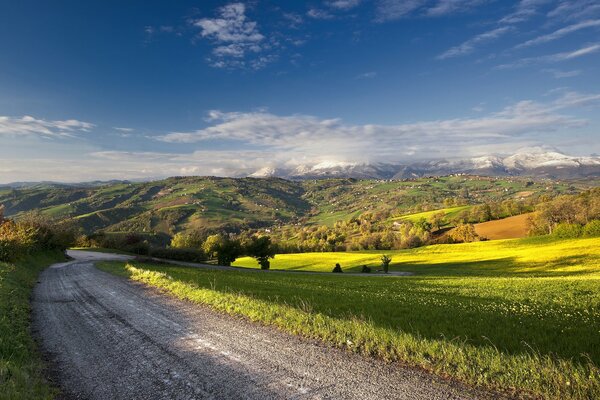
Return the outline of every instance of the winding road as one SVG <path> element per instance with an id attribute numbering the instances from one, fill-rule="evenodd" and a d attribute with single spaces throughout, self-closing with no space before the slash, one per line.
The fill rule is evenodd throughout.
<path id="1" fill-rule="evenodd" d="M 33 330 L 49 363 L 50 379 L 60 388 L 64 399 L 469 399 L 494 398 L 492 394 L 480 392 L 457 383 L 447 381 L 419 370 L 356 355 L 246 321 L 217 313 L 207 308 L 173 299 L 153 289 L 98 270 L 92 263 L 102 259 L 123 259 L 127 257 L 87 252 L 77 252 L 75 261 L 53 265 L 41 274 L 32 299 L 33 313 Z"/>

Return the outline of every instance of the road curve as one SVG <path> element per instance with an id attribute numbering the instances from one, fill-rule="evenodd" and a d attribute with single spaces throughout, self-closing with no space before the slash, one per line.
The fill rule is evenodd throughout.
<path id="1" fill-rule="evenodd" d="M 52 266 L 42 273 L 32 299 L 33 313 L 33 330 L 50 365 L 50 379 L 62 389 L 62 398 L 71 399 L 470 399 L 493 397 L 458 384 L 449 382 L 421 371 L 352 354 L 243 320 L 219 314 L 200 306 L 170 298 L 152 289 L 100 271 L 93 266 L 93 260 L 78 260 Z M 95 260 L 108 256 L 96 255 Z"/>

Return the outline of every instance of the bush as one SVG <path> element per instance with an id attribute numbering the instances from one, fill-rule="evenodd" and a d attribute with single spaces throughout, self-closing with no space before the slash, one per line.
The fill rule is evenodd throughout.
<path id="1" fill-rule="evenodd" d="M 198 249 L 182 248 L 151 248 L 149 253 L 152 257 L 161 258 L 172 260 L 191 262 L 202 262 L 206 261 L 206 256 L 204 252 Z"/>
<path id="2" fill-rule="evenodd" d="M 341 267 L 339 263 L 336 263 L 336 264 L 332 271 L 334 273 L 341 273 L 343 272 Z"/>
<path id="3" fill-rule="evenodd" d="M 0 261 L 14 261 L 33 252 L 43 250 L 57 250 L 64 251 L 75 242 L 77 231 L 72 224 L 62 221 L 56 221 L 49 218 L 38 213 L 28 213 L 23 218 L 16 222 L 2 218 L 0 225 Z"/>
<path id="4" fill-rule="evenodd" d="M 363 265 L 361 271 L 361 273 L 371 273 L 371 268 L 365 265 Z"/>
<path id="5" fill-rule="evenodd" d="M 588 237 L 599 236 L 600 236 L 600 220 L 594 220 L 589 222 L 584 226 L 583 231 L 583 235 Z"/>
<path id="6" fill-rule="evenodd" d="M 582 236 L 583 232 L 583 227 L 578 224 L 560 223 L 554 228 L 553 235 L 559 238 L 577 238 Z"/>

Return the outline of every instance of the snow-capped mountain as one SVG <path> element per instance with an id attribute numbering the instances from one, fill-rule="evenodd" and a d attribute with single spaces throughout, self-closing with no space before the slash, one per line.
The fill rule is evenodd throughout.
<path id="1" fill-rule="evenodd" d="M 314 179 L 332 177 L 343 177 L 365 179 L 403 179 L 424 176 L 438 176 L 459 173 L 493 176 L 530 176 L 560 178 L 568 178 L 594 176 L 600 176 L 600 156 L 589 156 L 585 157 L 569 156 L 554 149 L 540 148 L 532 148 L 522 149 L 511 155 L 493 155 L 481 156 L 468 159 L 444 159 L 418 162 L 405 164 L 399 163 L 377 163 L 321 162 L 314 165 L 303 165 L 287 168 L 276 168 L 268 167 L 262 168 L 250 175 L 256 177 L 275 176 L 290 179 Z"/>

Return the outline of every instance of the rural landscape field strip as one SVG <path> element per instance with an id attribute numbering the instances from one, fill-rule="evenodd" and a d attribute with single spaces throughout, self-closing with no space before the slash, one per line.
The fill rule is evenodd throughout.
<path id="1" fill-rule="evenodd" d="M 315 338 L 361 353 L 410 363 L 444 375 L 452 376 L 473 384 L 537 394 L 550 398 L 588 399 L 600 396 L 600 373 L 597 366 L 600 360 L 600 238 L 557 241 L 549 238 L 456 245 L 452 247 L 435 246 L 394 253 L 394 269 L 415 272 L 416 276 L 377 278 L 332 275 L 262 274 L 250 275 L 240 272 L 211 271 L 162 265 L 111 263 L 100 264 L 101 268 L 163 289 L 175 296 L 210 306 L 218 310 L 275 326 L 287 331 Z M 322 270 L 335 257 L 355 257 L 356 267 L 379 254 L 373 253 L 293 254 L 296 262 L 305 257 L 304 269 Z M 274 268 L 286 266 L 293 270 L 292 261 L 279 254 L 273 261 Z"/>

